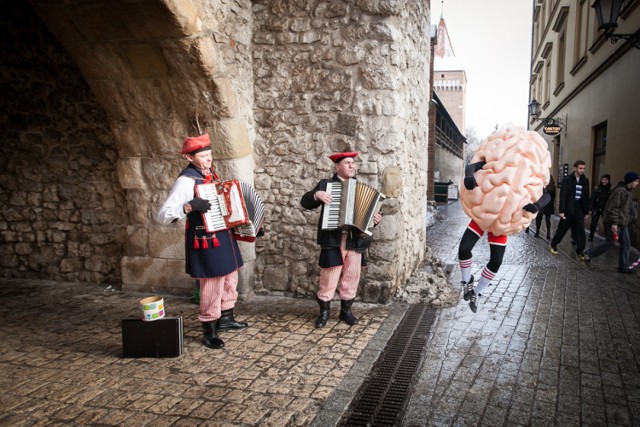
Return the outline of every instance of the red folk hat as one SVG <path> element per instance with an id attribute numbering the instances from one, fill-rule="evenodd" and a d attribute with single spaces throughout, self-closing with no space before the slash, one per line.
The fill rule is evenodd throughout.
<path id="1" fill-rule="evenodd" d="M 206 133 L 202 135 L 195 137 L 189 137 L 185 138 L 181 152 L 181 154 L 194 154 L 201 151 L 209 150 L 211 144 L 209 135 Z"/>
<path id="2" fill-rule="evenodd" d="M 345 158 L 353 158 L 357 156 L 359 154 L 356 152 L 344 152 L 342 153 L 336 153 L 329 156 L 328 156 L 334 163 L 338 163 Z"/>

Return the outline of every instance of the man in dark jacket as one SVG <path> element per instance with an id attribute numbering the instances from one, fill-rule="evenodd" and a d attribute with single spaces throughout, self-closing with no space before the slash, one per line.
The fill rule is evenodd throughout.
<path id="1" fill-rule="evenodd" d="M 631 192 L 637 187 L 640 180 L 638 173 L 632 171 L 625 174 L 623 182 L 619 182 L 610 194 L 603 213 L 603 219 L 605 230 L 606 240 L 601 244 L 585 252 L 585 263 L 589 263 L 591 259 L 604 253 L 614 246 L 615 241 L 619 239 L 620 244 L 618 266 L 617 272 L 622 273 L 633 274 L 634 270 L 629 267 L 630 237 L 629 239 L 628 227 L 631 220 Z"/>
<path id="2" fill-rule="evenodd" d="M 328 182 L 339 182 L 355 177 L 356 172 L 354 158 L 358 156 L 356 152 L 344 152 L 328 156 L 335 164 L 336 173 L 329 179 L 321 179 L 314 189 L 304 194 L 301 200 L 301 205 L 306 209 L 312 210 L 322 205 L 322 212 L 318 223 L 317 234 L 317 242 L 321 247 L 319 263 L 320 271 L 319 290 L 316 295 L 316 299 L 320 307 L 320 313 L 315 323 L 316 328 L 324 327 L 329 317 L 330 303 L 334 296 L 339 280 L 341 285 L 339 290 L 341 301 L 340 319 L 351 325 L 357 324 L 358 320 L 351 312 L 351 307 L 356 295 L 360 277 L 362 254 L 358 247 L 360 234 L 349 229 L 322 230 L 322 219 L 326 206 L 332 202 L 331 194 L 326 191 Z M 377 213 L 373 217 L 375 226 L 381 221 L 381 214 Z"/>
<path id="3" fill-rule="evenodd" d="M 589 213 L 589 181 L 584 175 L 586 165 L 584 161 L 579 160 L 574 163 L 574 172 L 563 178 L 560 191 L 559 204 L 559 213 L 560 221 L 555 234 L 550 243 L 550 250 L 553 255 L 558 254 L 557 246 L 562 240 L 567 231 L 571 229 L 572 235 L 576 240 L 576 253 L 579 259 L 584 260 L 583 252 L 586 244 L 586 239 L 584 225 L 584 219 Z"/>

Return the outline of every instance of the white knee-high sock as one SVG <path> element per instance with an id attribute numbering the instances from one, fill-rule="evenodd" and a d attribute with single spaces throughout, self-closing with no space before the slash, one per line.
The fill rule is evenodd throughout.
<path id="1" fill-rule="evenodd" d="M 461 271 L 462 280 L 465 284 L 466 283 L 470 280 L 471 276 L 472 258 L 471 258 L 467 260 L 459 260 L 459 264 Z"/>
<path id="2" fill-rule="evenodd" d="M 484 290 L 487 288 L 497 273 L 492 272 L 485 266 L 483 270 L 482 274 L 478 282 L 475 292 L 478 295 L 482 295 Z"/>

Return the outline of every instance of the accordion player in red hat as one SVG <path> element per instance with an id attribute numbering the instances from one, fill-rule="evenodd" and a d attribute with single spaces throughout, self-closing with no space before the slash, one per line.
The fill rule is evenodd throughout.
<path id="1" fill-rule="evenodd" d="M 320 272 L 319 287 L 316 298 L 320 308 L 320 313 L 314 325 L 318 328 L 324 327 L 329 318 L 331 301 L 340 282 L 339 294 L 341 302 L 341 306 L 339 318 L 350 325 L 355 325 L 358 321 L 351 311 L 359 283 L 364 249 L 359 248 L 359 234 L 347 228 L 340 228 L 332 230 L 321 229 L 322 217 L 326 208 L 332 202 L 332 196 L 327 190 L 327 184 L 331 182 L 340 182 L 355 177 L 356 173 L 355 162 L 356 152 L 341 152 L 328 156 L 335 166 L 335 173 L 331 178 L 320 180 L 314 189 L 304 194 L 301 200 L 301 205 L 306 209 L 311 210 L 323 206 L 317 230 L 317 242 L 321 248 L 319 260 Z M 374 225 L 380 223 L 382 217 L 380 213 L 376 213 L 373 218 Z"/>
<path id="2" fill-rule="evenodd" d="M 212 165 L 211 143 L 208 133 L 195 137 L 188 137 L 184 141 L 181 153 L 189 163 L 182 171 L 172 187 L 169 195 L 158 213 L 158 220 L 164 224 L 170 224 L 186 217 L 185 236 L 186 272 L 200 281 L 199 318 L 203 328 L 202 343 L 209 348 L 218 349 L 224 347 L 224 341 L 218 337 L 218 331 L 247 328 L 247 323 L 235 321 L 233 311 L 238 295 L 236 289 L 238 281 L 238 269 L 243 266 L 243 261 L 232 231 L 227 229 L 209 233 L 205 230 L 202 213 L 212 208 L 210 202 L 195 195 L 195 185 L 220 181 Z"/>

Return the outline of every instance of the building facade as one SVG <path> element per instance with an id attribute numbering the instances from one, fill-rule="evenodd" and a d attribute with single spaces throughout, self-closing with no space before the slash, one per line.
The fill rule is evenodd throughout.
<path id="1" fill-rule="evenodd" d="M 587 175 L 592 186 L 596 185 L 603 174 L 610 173 L 614 186 L 628 170 L 640 171 L 640 145 L 638 139 L 640 132 L 640 105 L 637 98 L 640 93 L 640 50 L 623 40 L 613 45 L 600 33 L 592 2 L 585 0 L 533 0 L 532 51 L 530 86 L 530 99 L 540 103 L 540 115 L 530 117 L 529 128 L 540 132 L 549 143 L 552 156 L 552 174 L 560 183 L 561 177 L 572 172 L 574 161 L 583 160 L 587 165 Z M 616 33 L 640 33 L 640 0 L 624 0 Z M 551 118 L 560 126 L 560 132 L 555 135 L 546 135 L 545 128 Z M 640 190 L 636 189 L 632 195 L 636 203 L 640 195 Z M 637 247 L 638 241 L 632 228 L 632 242 Z"/>

